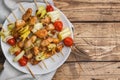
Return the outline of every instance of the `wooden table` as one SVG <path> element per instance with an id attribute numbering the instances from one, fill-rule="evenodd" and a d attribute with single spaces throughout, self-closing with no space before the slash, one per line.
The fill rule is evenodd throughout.
<path id="1" fill-rule="evenodd" d="M 55 4 L 68 18 L 73 24 L 75 29 L 75 33 L 74 34 L 75 38 L 74 39 L 77 49 L 73 47 L 71 54 L 67 60 L 57 71 L 53 79 L 54 80 L 119 80 L 120 78 L 120 45 L 119 47 L 120 41 L 120 0 L 54 0 Z"/>
<path id="2" fill-rule="evenodd" d="M 75 45 L 72 49 L 72 50 L 71 54 L 67 60 L 57 71 L 53 79 L 54 80 L 120 80 L 120 46 L 119 48 L 120 40 L 120 0 L 54 0 L 55 4 L 55 6 L 59 8 L 68 18 L 73 24 L 75 29 L 75 33 L 74 34 L 75 38 L 74 39 Z M 0 59 L 1 64 L 0 66 L 2 69 L 2 65 L 4 61 L 4 59 L 2 56 L 3 56 L 1 53 L 0 57 L 2 57 L 3 59 Z"/>

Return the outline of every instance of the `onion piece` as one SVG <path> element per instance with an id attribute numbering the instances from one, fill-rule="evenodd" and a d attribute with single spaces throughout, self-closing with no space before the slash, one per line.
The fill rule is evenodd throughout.
<path id="1" fill-rule="evenodd" d="M 14 58 L 13 61 L 16 62 L 22 58 L 25 53 L 25 51 L 21 51 L 21 53 Z"/>

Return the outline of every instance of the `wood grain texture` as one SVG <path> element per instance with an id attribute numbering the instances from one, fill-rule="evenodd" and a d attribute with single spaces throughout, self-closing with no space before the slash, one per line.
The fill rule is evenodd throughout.
<path id="1" fill-rule="evenodd" d="M 57 73 L 54 77 L 53 80 L 119 80 L 120 78 L 120 62 L 99 62 L 101 63 L 95 62 L 85 62 L 87 63 L 83 62 L 79 62 L 81 63 L 65 63 L 62 67 L 58 69 Z M 82 70 L 81 68 L 82 66 Z"/>
<path id="2" fill-rule="evenodd" d="M 120 32 L 120 23 L 76 23 L 72 24 L 75 26 L 75 35 L 74 33 L 75 38 L 74 40 L 76 45 L 80 51 L 78 51 L 79 52 L 77 53 L 81 55 L 80 50 L 83 54 L 85 53 L 89 56 L 91 57 L 88 57 L 92 60 L 97 61 L 109 61 L 120 60 Z M 77 61 L 79 61 L 83 59 L 84 60 L 88 60 L 90 59 L 85 59 L 81 57 L 79 59 L 79 57 L 77 54 Z M 73 48 L 72 53 L 76 53 L 76 50 L 74 49 Z"/>
<path id="3" fill-rule="evenodd" d="M 72 50 L 71 54 L 66 62 L 63 66 L 59 68 L 53 79 L 54 80 L 120 80 L 119 74 L 120 72 L 119 67 L 120 69 L 120 62 L 79 62 L 82 61 L 110 61 L 115 60 L 119 61 L 120 59 L 119 54 L 120 56 L 120 46 L 119 48 L 120 40 L 120 14 L 120 0 L 54 0 L 55 2 L 55 6 L 57 6 L 68 18 L 73 24 L 75 28 L 75 32 L 74 34 L 75 38 L 74 40 L 76 45 L 78 49 L 77 49 L 73 47 Z"/>
<path id="4" fill-rule="evenodd" d="M 55 6 L 56 6 L 63 11 L 64 14 L 73 22 L 78 21 L 76 22 L 81 21 L 79 22 L 86 21 L 120 21 L 120 8 L 119 10 L 120 6 L 120 1 L 118 0 L 54 0 L 55 2 Z"/>

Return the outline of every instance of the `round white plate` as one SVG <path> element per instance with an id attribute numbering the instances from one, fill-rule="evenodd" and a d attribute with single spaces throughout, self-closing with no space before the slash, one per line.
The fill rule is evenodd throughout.
<path id="1" fill-rule="evenodd" d="M 57 55 L 51 56 L 54 58 L 55 62 L 51 60 L 51 58 L 44 60 L 44 62 L 46 65 L 48 69 L 46 69 L 42 63 L 43 62 L 38 63 L 44 68 L 42 69 L 37 65 L 34 66 L 30 64 L 28 64 L 30 68 L 34 74 L 45 74 L 55 70 L 63 64 L 66 60 L 70 54 L 71 50 L 70 48 L 66 47 L 65 46 L 62 50 L 62 51 L 64 54 L 64 56 L 63 56 L 59 53 L 58 52 L 59 57 L 55 56 Z M 29 71 L 25 68 L 27 67 L 21 67 L 17 62 L 13 62 L 14 55 L 13 57 L 13 55 L 10 55 L 9 50 L 10 46 L 7 44 L 3 42 L 2 41 L 1 39 L 1 46 L 4 54 L 6 58 L 12 66 L 19 70 L 20 71 L 25 73 L 29 73 Z M 64 14 L 60 11 L 61 17 L 60 19 L 62 20 L 63 24 L 65 27 L 69 27 L 72 33 L 72 30 L 71 25 L 69 21 Z M 35 14 L 36 8 L 35 4 L 33 3 L 23 3 L 24 8 L 27 10 L 28 8 L 32 8 L 33 10 L 33 15 Z M 13 11 L 17 18 L 20 19 L 21 19 L 22 15 L 22 12 L 18 9 L 16 9 Z M 8 16 L 8 20 L 9 19 L 13 22 L 15 22 L 15 18 L 13 17 L 12 13 Z M 6 29 L 8 24 L 9 24 L 7 20 L 6 20 L 3 26 L 4 28 L 5 29 Z M 41 5 L 46 6 L 44 3 L 38 3 L 38 5 Z M 73 32 L 71 35 L 72 39 L 73 37 Z M 54 7 L 54 8 L 58 10 L 58 9 Z"/>

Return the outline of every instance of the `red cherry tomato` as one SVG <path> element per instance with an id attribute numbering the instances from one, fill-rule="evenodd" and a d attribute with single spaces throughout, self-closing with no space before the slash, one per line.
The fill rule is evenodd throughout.
<path id="1" fill-rule="evenodd" d="M 46 10 L 48 12 L 54 11 L 53 7 L 51 5 L 47 5 Z"/>
<path id="2" fill-rule="evenodd" d="M 10 38 L 7 42 L 8 44 L 12 46 L 16 44 L 16 40 L 14 38 Z"/>
<path id="3" fill-rule="evenodd" d="M 18 61 L 21 66 L 26 66 L 26 65 L 28 61 L 28 59 L 24 56 Z"/>
<path id="4" fill-rule="evenodd" d="M 63 23 L 60 21 L 55 21 L 54 24 L 54 26 L 57 31 L 61 31 L 63 28 Z"/>
<path id="5" fill-rule="evenodd" d="M 20 52 L 21 51 L 16 51 L 15 54 L 16 57 Z"/>
<path id="6" fill-rule="evenodd" d="M 66 47 L 67 46 L 69 47 L 73 45 L 73 39 L 70 37 L 68 37 L 63 40 L 63 41 Z"/>

